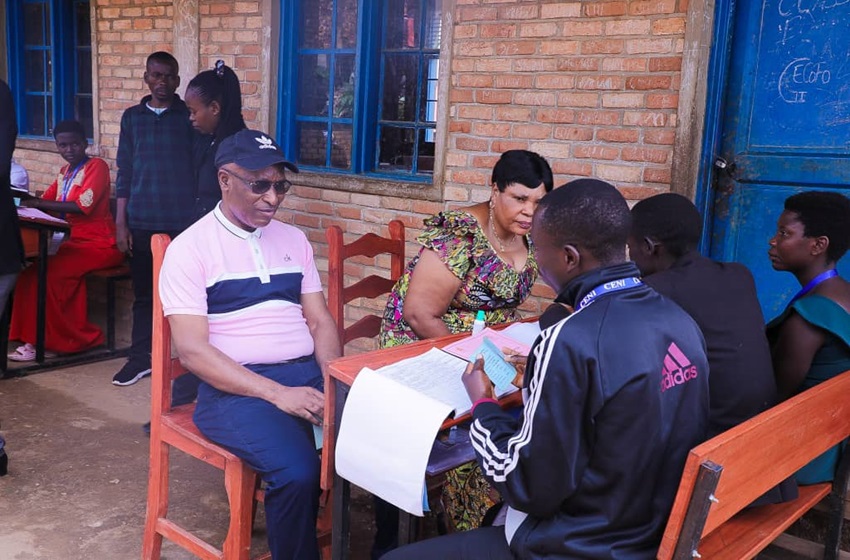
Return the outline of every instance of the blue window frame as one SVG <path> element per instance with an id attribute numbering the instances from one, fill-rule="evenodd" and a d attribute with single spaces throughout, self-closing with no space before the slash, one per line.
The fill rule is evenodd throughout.
<path id="1" fill-rule="evenodd" d="M 427 181 L 433 174 L 442 11 L 441 0 L 286 0 L 281 9 L 281 82 L 279 136 L 289 157 L 307 169 Z"/>
<path id="2" fill-rule="evenodd" d="M 52 130 L 56 123 L 64 119 L 75 119 L 81 122 L 91 138 L 93 129 L 90 4 L 88 0 L 13 0 L 7 2 L 7 28 L 9 67 L 9 84 L 15 98 L 20 134 L 26 137 L 52 137 Z"/>

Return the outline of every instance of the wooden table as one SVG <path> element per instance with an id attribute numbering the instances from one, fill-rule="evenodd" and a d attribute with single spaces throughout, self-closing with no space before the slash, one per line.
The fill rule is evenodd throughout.
<path id="1" fill-rule="evenodd" d="M 25 254 L 27 258 L 36 257 L 38 269 L 37 276 L 36 334 L 36 364 L 44 363 L 45 353 L 44 345 L 46 314 L 46 290 L 49 242 L 52 234 L 58 232 L 70 232 L 70 225 L 64 221 L 54 221 L 45 219 L 24 217 L 19 214 L 18 218 L 24 245 Z"/>
<path id="2" fill-rule="evenodd" d="M 345 402 L 350 388 L 360 371 L 365 367 L 376 369 L 409 358 L 417 356 L 433 348 L 440 348 L 469 335 L 465 333 L 420 341 L 402 346 L 374 351 L 348 357 L 343 357 L 330 362 L 325 381 L 325 406 L 323 428 L 323 444 L 321 474 L 321 485 L 323 489 L 331 491 L 333 508 L 332 531 L 332 559 L 341 560 L 348 557 L 350 521 L 349 511 L 350 483 L 336 474 L 334 464 L 335 443 L 338 435 L 337 428 L 340 424 Z M 522 404 L 520 391 L 515 391 L 501 400 L 503 407 L 518 406 Z M 471 414 L 467 414 L 444 422 L 441 430 L 465 422 L 471 418 Z"/>

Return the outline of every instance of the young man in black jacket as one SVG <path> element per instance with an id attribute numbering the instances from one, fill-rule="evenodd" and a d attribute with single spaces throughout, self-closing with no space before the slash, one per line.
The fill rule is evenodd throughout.
<path id="1" fill-rule="evenodd" d="M 535 214 L 531 233 L 542 278 L 559 293 L 556 301 L 574 307 L 574 314 L 544 330 L 531 349 L 523 384 L 524 412 L 519 421 L 500 409 L 480 359 L 463 375 L 467 392 L 475 405 L 470 436 L 486 478 L 499 490 L 508 507 L 504 526 L 484 528 L 418 543 L 386 555 L 384 559 L 506 559 L 581 558 L 654 559 L 673 501 L 688 451 L 705 436 L 708 414 L 708 368 L 702 336 L 696 324 L 683 310 L 642 283 L 635 265 L 625 260 L 625 247 L 630 225 L 629 209 L 621 194 L 609 183 L 583 178 L 560 187 L 543 198 Z"/>

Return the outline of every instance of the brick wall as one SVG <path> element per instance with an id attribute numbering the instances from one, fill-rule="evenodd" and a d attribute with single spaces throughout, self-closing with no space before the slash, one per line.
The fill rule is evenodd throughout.
<path id="1" fill-rule="evenodd" d="M 418 249 L 413 240 L 421 230 L 423 217 L 446 208 L 464 206 L 487 198 L 490 169 L 502 150 L 524 148 L 536 151 L 550 159 L 558 185 L 579 176 L 596 176 L 615 184 L 632 201 L 669 190 L 687 0 L 597 0 L 580 2 L 537 0 L 456 0 L 452 37 L 453 45 L 448 114 L 443 125 L 449 127 L 443 203 L 298 186 L 287 198 L 278 218 L 303 228 L 314 245 L 320 270 L 327 270 L 324 228 L 339 224 L 350 238 L 371 231 L 385 234 L 387 221 L 398 217 L 406 224 L 409 257 Z M 121 112 L 148 92 L 142 81 L 145 56 L 156 49 L 172 49 L 171 1 L 141 0 L 100 0 L 96 1 L 101 155 L 113 164 Z M 201 69 L 210 68 L 218 57 L 233 66 L 242 81 L 246 122 L 265 129 L 257 111 L 274 100 L 262 99 L 275 77 L 264 74 L 262 2 L 256 1 L 200 1 Z M 17 155 L 32 172 L 35 186 L 51 178 L 61 161 L 55 154 L 19 150 Z M 552 291 L 540 285 L 522 309 L 535 314 L 548 303 Z M 383 306 L 384 300 L 347 307 L 350 321 Z M 376 268 L 363 261 L 346 269 L 353 278 L 375 272 Z M 387 268 L 386 262 L 378 261 L 377 269 Z"/>

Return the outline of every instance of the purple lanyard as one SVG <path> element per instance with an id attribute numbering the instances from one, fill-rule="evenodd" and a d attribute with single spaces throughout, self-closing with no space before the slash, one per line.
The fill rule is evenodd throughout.
<path id="1" fill-rule="evenodd" d="M 74 169 L 72 173 L 70 171 L 70 167 L 63 177 L 62 200 L 60 201 L 65 202 L 70 191 L 72 186 L 73 181 L 79 171 L 86 163 L 88 158 L 84 158 Z"/>
<path id="2" fill-rule="evenodd" d="M 788 305 L 790 307 L 794 302 L 807 294 L 822 282 L 839 275 L 836 269 L 830 269 L 818 275 L 806 284 L 791 300 Z"/>

